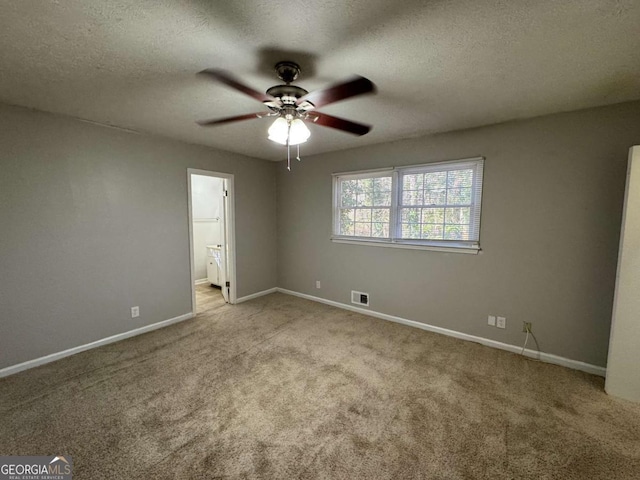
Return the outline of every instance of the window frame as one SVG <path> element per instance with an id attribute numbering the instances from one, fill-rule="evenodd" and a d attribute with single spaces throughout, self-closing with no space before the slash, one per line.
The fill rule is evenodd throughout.
<path id="1" fill-rule="evenodd" d="M 367 237 L 351 235 L 335 235 L 334 232 L 338 231 L 340 224 L 340 202 L 338 184 L 340 176 L 348 176 L 350 180 L 364 179 L 386 177 L 391 177 L 392 181 L 391 192 L 391 206 L 382 208 L 389 208 L 390 212 L 389 233 L 391 234 L 394 218 L 394 207 L 395 197 L 394 193 L 395 187 L 394 183 L 395 179 L 393 174 L 393 169 L 389 168 L 382 169 L 371 170 L 347 173 L 333 174 L 333 225 L 331 239 L 344 239 L 361 241 L 382 242 L 386 242 L 390 241 L 392 237 Z M 374 208 L 373 206 L 367 208 Z M 356 210 L 358 207 L 354 207 Z"/>
<path id="2" fill-rule="evenodd" d="M 397 248 L 429 250 L 460 253 L 477 254 L 480 250 L 480 228 L 481 222 L 484 157 L 467 158 L 413 165 L 347 172 L 333 173 L 332 224 L 331 241 L 338 243 L 379 246 Z M 402 192 L 401 185 L 402 177 L 414 173 L 425 173 L 425 171 L 441 171 L 460 170 L 466 168 L 473 168 L 472 197 L 469 228 L 470 228 L 470 237 L 478 240 L 445 240 L 405 239 L 401 238 L 402 224 L 399 218 L 402 206 Z M 346 178 L 351 179 L 374 178 L 391 176 L 391 201 L 389 225 L 389 237 L 367 237 L 337 234 L 340 227 L 340 180 Z M 473 220 L 476 208 L 478 218 L 477 225 Z M 416 208 L 424 208 L 423 205 Z"/>

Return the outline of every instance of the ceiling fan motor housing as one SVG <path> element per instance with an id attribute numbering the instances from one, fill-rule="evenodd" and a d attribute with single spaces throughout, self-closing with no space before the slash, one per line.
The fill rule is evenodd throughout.
<path id="1" fill-rule="evenodd" d="M 280 100 L 286 112 L 280 112 L 292 114 L 295 109 L 285 107 L 292 107 L 296 105 L 298 99 L 308 94 L 308 91 L 300 87 L 289 84 L 297 78 L 300 72 L 300 67 L 296 63 L 288 61 L 276 63 L 275 70 L 278 76 L 286 84 L 273 86 L 266 91 L 267 94 Z M 291 112 L 287 110 L 292 110 Z"/>
<path id="2" fill-rule="evenodd" d="M 274 86 L 270 88 L 266 91 L 267 94 L 280 99 L 285 104 L 295 104 L 297 99 L 302 97 L 308 94 L 308 91 L 300 87 L 294 85 L 290 85 L 280 85 Z"/>

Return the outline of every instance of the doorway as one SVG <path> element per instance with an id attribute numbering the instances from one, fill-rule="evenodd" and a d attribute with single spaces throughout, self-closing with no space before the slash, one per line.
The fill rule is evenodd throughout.
<path id="1" fill-rule="evenodd" d="M 190 260 L 192 299 L 192 308 L 194 313 L 201 313 L 209 308 L 225 303 L 236 303 L 235 272 L 235 236 L 233 175 L 196 169 L 187 169 Z"/>

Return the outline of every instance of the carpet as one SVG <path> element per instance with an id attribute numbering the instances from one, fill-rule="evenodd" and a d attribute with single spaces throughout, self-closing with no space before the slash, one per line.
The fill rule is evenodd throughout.
<path id="1" fill-rule="evenodd" d="M 218 300 L 208 302 L 195 319 L 73 356 L 0 380 L 0 455 L 72 455 L 75 479 L 253 478 L 306 479 L 636 479 L 640 477 L 640 406 L 605 395 L 602 378 L 557 366 L 537 362 L 506 352 L 277 293 L 231 307 Z"/>

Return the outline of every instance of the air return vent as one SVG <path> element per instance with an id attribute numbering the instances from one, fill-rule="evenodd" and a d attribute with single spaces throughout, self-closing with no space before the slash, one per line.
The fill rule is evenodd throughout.
<path id="1" fill-rule="evenodd" d="M 351 301 L 352 303 L 364 306 L 369 306 L 369 294 L 367 293 L 356 291 L 351 291 Z"/>

